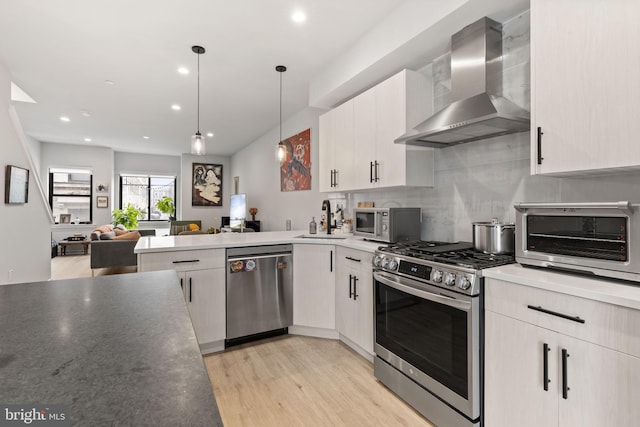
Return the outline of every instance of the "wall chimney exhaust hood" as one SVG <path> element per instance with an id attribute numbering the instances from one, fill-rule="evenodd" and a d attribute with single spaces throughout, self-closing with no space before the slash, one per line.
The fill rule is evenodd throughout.
<path id="1" fill-rule="evenodd" d="M 451 103 L 447 106 L 405 134 L 395 140 L 395 143 L 434 147 L 444 147 L 487 138 L 530 130 L 530 113 L 508 100 L 502 97 L 502 27 L 500 23 L 484 17 L 453 35 L 451 51 Z"/>

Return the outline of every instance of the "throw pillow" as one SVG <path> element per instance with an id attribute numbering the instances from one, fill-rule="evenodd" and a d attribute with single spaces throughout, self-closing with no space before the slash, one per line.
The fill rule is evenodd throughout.
<path id="1" fill-rule="evenodd" d="M 114 228 L 114 230 L 113 230 L 116 236 L 119 236 L 128 233 L 128 232 L 129 231 L 118 228 Z"/>
<path id="2" fill-rule="evenodd" d="M 102 233 L 109 232 L 113 230 L 113 225 L 109 224 L 105 224 L 107 225 L 103 225 L 93 230 L 93 231 L 97 231 Z"/>
<path id="3" fill-rule="evenodd" d="M 95 240 L 99 240 L 100 238 L 101 232 L 97 231 L 93 231 L 90 236 L 90 240 L 94 241 Z"/>
<path id="4" fill-rule="evenodd" d="M 122 234 L 113 238 L 113 240 L 138 240 L 141 236 L 139 232 L 137 231 L 131 231 L 124 234 Z"/>
<path id="5" fill-rule="evenodd" d="M 178 235 L 180 232 L 189 230 L 189 227 L 186 225 L 172 225 L 170 231 L 170 235 Z"/>
<path id="6" fill-rule="evenodd" d="M 111 231 L 107 232 L 105 232 L 101 233 L 100 238 L 100 240 L 111 240 L 115 238 L 116 237 L 115 232 Z"/>
<path id="7" fill-rule="evenodd" d="M 200 230 L 200 227 L 196 224 L 193 223 L 189 224 L 189 230 L 192 231 L 196 231 Z"/>
<path id="8" fill-rule="evenodd" d="M 122 230 L 124 231 L 127 231 L 126 227 L 122 224 L 118 224 L 113 228 Z"/>

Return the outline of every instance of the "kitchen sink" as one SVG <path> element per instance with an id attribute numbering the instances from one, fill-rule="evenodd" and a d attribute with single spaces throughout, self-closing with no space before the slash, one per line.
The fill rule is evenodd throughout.
<path id="1" fill-rule="evenodd" d="M 323 239 L 345 239 L 354 235 L 350 233 L 337 234 L 333 234 L 319 233 L 317 234 L 303 234 L 295 237 L 298 238 L 302 238 Z"/>

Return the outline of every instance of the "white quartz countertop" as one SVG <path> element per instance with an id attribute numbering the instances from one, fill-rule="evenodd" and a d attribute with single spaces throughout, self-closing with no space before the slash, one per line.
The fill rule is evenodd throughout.
<path id="1" fill-rule="evenodd" d="M 334 237 L 324 239 L 322 234 L 317 234 L 318 238 L 299 237 L 307 234 L 304 230 L 288 231 L 205 234 L 174 236 L 144 236 L 139 239 L 135 247 L 135 254 L 203 249 L 212 249 L 282 244 L 326 244 L 346 247 L 365 251 L 373 253 L 379 246 L 386 245 L 383 243 L 367 241 L 359 237 L 350 236 L 342 239 Z"/>
<path id="2" fill-rule="evenodd" d="M 518 263 L 483 270 L 484 277 L 491 278 L 561 293 L 636 309 L 640 309 L 640 286 L 631 283 L 611 280 L 607 280 L 545 269 L 524 267 Z"/>

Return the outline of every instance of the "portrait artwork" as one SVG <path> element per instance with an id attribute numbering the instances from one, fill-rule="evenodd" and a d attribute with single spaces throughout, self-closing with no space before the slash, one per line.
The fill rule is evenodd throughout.
<path id="1" fill-rule="evenodd" d="M 281 191 L 283 192 L 305 190 L 311 190 L 311 158 L 310 135 L 310 128 L 298 134 L 290 137 L 280 142 L 285 148 L 285 155 L 283 159 L 280 163 Z"/>
<path id="2" fill-rule="evenodd" d="M 222 206 L 223 165 L 215 164 L 193 163 L 192 174 L 192 206 Z"/>

